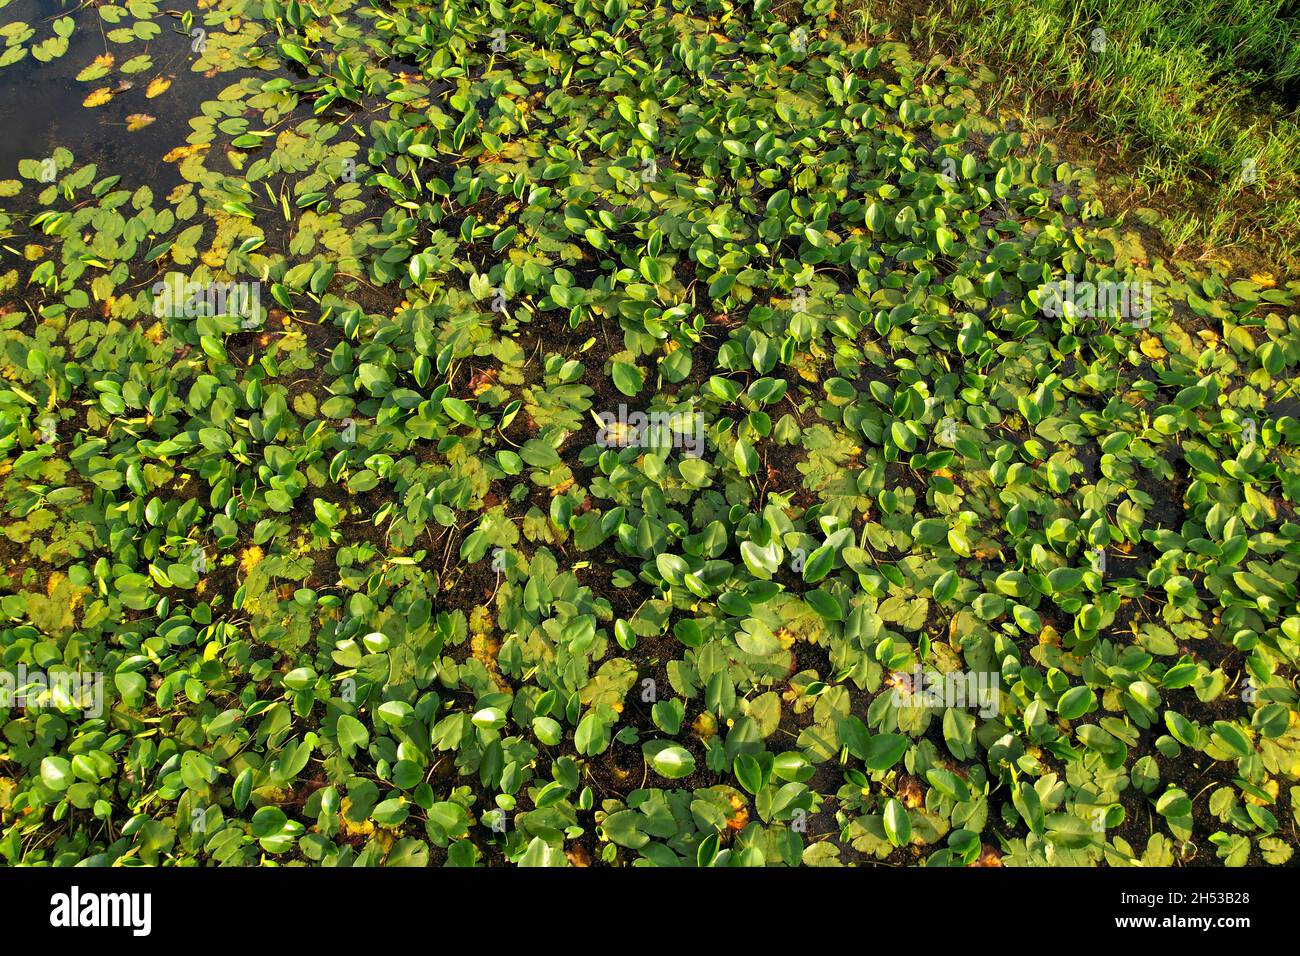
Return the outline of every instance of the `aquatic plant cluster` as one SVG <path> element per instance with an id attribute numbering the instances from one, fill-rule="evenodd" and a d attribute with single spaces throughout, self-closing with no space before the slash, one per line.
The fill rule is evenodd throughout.
<path id="1" fill-rule="evenodd" d="M 230 82 L 179 126 L 163 187 L 60 147 L 1 183 L 0 333 L 0 667 L 21 677 L 0 700 L 0 859 L 9 864 L 720 866 L 1286 864 L 1294 853 L 1300 789 L 1297 659 L 1300 654 L 1296 284 L 1161 258 L 1100 206 L 1089 171 L 1058 161 L 1041 130 L 982 112 L 978 80 L 871 38 L 832 0 L 380 3 L 212 0 L 178 18 L 140 7 L 183 45 L 201 29 L 192 69 Z M 84 69 L 88 111 L 117 96 L 121 51 Z M 188 83 L 149 62 L 139 75 L 173 109 Z M 65 17 L 91 30 L 107 5 Z"/>

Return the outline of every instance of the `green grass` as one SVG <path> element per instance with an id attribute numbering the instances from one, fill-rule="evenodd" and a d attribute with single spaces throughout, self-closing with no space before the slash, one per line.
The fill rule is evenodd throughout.
<path id="1" fill-rule="evenodd" d="M 1163 231 L 1176 248 L 1250 246 L 1287 264 L 1300 248 L 1300 129 L 1293 103 L 1300 76 L 1300 19 L 1284 15 L 1285 3 L 1208 0 L 1174 4 L 1161 0 L 1036 0 L 990 5 L 980 0 L 935 0 L 898 15 L 897 6 L 868 1 L 865 12 L 873 19 L 893 23 L 909 39 L 965 62 L 986 65 L 999 74 L 998 100 L 1060 115 L 1075 130 L 1090 133 L 1099 161 L 1109 152 L 1122 182 L 1168 217 Z M 1251 159 L 1257 171 L 1253 183 L 1242 173 Z"/>

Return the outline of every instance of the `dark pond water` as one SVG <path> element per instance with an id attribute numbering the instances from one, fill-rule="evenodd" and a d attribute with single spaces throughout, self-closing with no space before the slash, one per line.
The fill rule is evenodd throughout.
<path id="1" fill-rule="evenodd" d="M 198 57 L 178 18 L 161 12 L 154 18 L 162 32 L 151 41 L 117 44 L 106 39 L 98 10 L 62 0 L 14 0 L 0 12 L 0 23 L 27 22 L 36 30 L 36 39 L 52 35 L 52 21 L 70 15 L 76 24 L 66 54 L 44 63 L 29 55 L 19 62 L 0 69 L 0 104 L 6 118 L 0 140 L 0 179 L 16 177 L 19 160 L 45 158 L 61 145 L 72 152 L 76 164 L 95 161 L 103 174 L 117 173 L 133 185 L 149 184 L 158 192 L 181 182 L 175 166 L 160 160 L 171 148 L 184 144 L 191 131 L 188 122 L 202 103 L 239 78 L 235 72 L 207 76 L 192 69 Z M 75 76 L 105 52 L 114 54 L 118 67 L 132 56 L 146 52 L 153 60 L 151 68 L 128 77 L 115 67 L 106 77 L 86 83 Z M 104 86 L 120 90 L 108 103 L 90 109 L 82 104 L 91 91 Z M 146 97 L 147 84 L 159 75 L 172 81 L 168 91 L 152 99 Z M 145 113 L 156 121 L 136 131 L 127 131 L 127 116 Z M 179 13 L 195 7 L 193 0 L 168 0 L 167 9 Z"/>

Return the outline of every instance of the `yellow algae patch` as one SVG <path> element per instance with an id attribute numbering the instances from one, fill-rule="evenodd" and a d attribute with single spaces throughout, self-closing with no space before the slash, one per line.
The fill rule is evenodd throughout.
<path id="1" fill-rule="evenodd" d="M 243 550 L 240 559 L 240 565 L 242 569 L 246 574 L 251 572 L 264 558 L 264 554 L 262 550 L 259 546 L 254 545 Z"/>

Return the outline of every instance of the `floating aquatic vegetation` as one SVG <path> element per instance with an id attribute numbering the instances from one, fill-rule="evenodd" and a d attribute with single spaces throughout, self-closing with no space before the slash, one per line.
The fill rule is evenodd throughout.
<path id="1" fill-rule="evenodd" d="M 1088 172 L 1057 161 L 1042 135 L 985 117 L 969 76 L 844 32 L 830 0 L 811 0 L 784 22 L 765 1 L 645 3 L 223 4 L 204 10 L 240 70 L 178 130 L 165 191 L 65 149 L 24 162 L 3 195 L 0 640 L 5 667 L 103 674 L 101 714 L 66 700 L 3 709 L 0 856 L 8 862 L 431 863 L 788 865 L 866 862 L 1165 865 L 1199 855 L 1231 864 L 1288 862 L 1300 773 L 1297 467 L 1295 284 L 1158 259 L 1100 207 Z"/>

